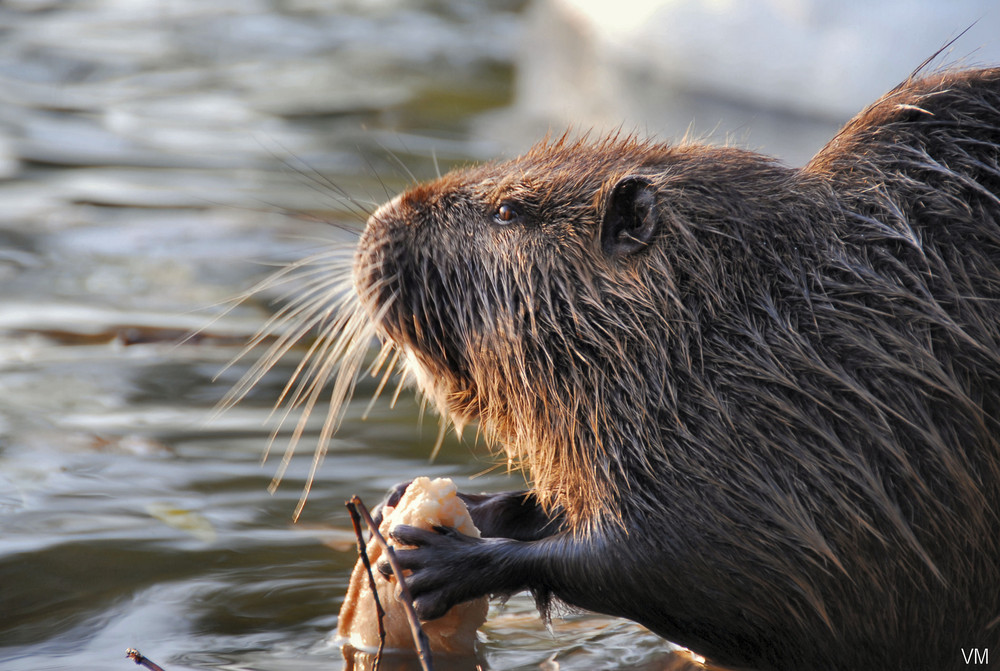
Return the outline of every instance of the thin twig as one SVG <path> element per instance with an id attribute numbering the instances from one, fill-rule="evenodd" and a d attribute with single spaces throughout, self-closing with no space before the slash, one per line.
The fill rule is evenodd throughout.
<path id="1" fill-rule="evenodd" d="M 399 582 L 401 593 L 401 602 L 408 621 L 423 671 L 433 671 L 433 667 L 429 642 L 428 638 L 421 626 L 417 615 L 413 607 L 413 600 L 405 580 L 402 568 L 400 567 L 393 548 L 388 543 L 379 531 L 366 507 L 358 496 L 353 496 L 348 504 L 355 507 L 370 529 L 372 536 L 383 549 L 394 574 Z"/>
<path id="2" fill-rule="evenodd" d="M 380 640 L 375 659 L 373 671 L 379 671 L 381 660 L 386 638 L 386 633 L 384 627 L 384 620 L 385 612 L 380 600 L 377 588 L 361 527 L 361 518 L 357 508 L 351 500 L 345 503 L 350 513 L 357 540 L 359 556 L 366 570 L 371 592 L 375 602 L 378 630 Z"/>
<path id="3" fill-rule="evenodd" d="M 136 665 L 143 666 L 151 671 L 164 671 L 164 669 L 144 656 L 137 650 L 133 648 L 129 648 L 126 652 L 126 657 L 134 661 Z"/>

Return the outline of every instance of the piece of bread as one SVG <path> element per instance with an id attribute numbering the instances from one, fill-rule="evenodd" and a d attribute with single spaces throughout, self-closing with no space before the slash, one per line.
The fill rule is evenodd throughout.
<path id="1" fill-rule="evenodd" d="M 478 538 L 480 534 L 474 525 L 465 504 L 456 494 L 456 488 L 451 479 L 419 477 L 409 485 L 397 506 L 384 508 L 380 531 L 388 541 L 390 530 L 401 523 L 431 530 L 433 526 L 451 526 L 464 534 Z M 358 651 L 374 651 L 379 645 L 377 616 L 367 574 L 359 557 L 352 573 L 347 593 L 338 618 L 338 635 Z M 477 638 L 476 631 L 485 622 L 488 605 L 486 597 L 457 605 L 442 617 L 421 624 L 429 639 L 432 652 L 451 655 L 470 655 L 474 653 Z M 380 601 L 386 612 L 383 622 L 386 633 L 385 650 L 402 650 L 415 648 L 404 610 L 398 598 L 398 585 L 394 577 L 384 578 L 374 567 L 383 554 L 382 548 L 373 540 L 367 543 L 367 553 L 372 565 Z"/>

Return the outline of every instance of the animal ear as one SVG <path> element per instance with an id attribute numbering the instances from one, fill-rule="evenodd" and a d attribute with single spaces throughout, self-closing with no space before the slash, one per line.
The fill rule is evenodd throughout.
<path id="1" fill-rule="evenodd" d="M 606 201 L 601 229 L 601 244 L 606 255 L 622 256 L 638 252 L 648 246 L 658 229 L 658 210 L 655 191 L 650 181 L 644 177 L 630 176 L 621 179 L 613 188 Z"/>

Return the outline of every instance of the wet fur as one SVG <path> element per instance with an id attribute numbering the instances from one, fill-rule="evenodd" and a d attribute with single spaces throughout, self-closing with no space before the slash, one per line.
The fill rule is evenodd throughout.
<path id="1" fill-rule="evenodd" d="M 458 425 L 477 420 L 488 438 L 529 471 L 535 489 L 518 513 L 546 530 L 517 540 L 488 498 L 479 501 L 495 537 L 473 542 L 453 534 L 400 533 L 417 548 L 402 554 L 413 573 L 418 606 L 428 616 L 463 598 L 526 588 L 583 607 L 636 619 L 662 635 L 722 662 L 764 669 L 965 668 L 960 649 L 991 647 L 1000 655 L 1000 284 L 1000 69 L 942 73 L 906 82 L 856 117 L 806 166 L 797 170 L 741 149 L 685 144 L 670 146 L 623 137 L 545 142 L 515 160 L 464 169 L 406 192 L 374 213 L 359 245 L 354 274 L 361 308 L 435 405 Z M 519 214 L 511 223 L 495 218 L 504 203 Z M 549 529 L 537 510 L 554 514 L 562 530 Z"/>

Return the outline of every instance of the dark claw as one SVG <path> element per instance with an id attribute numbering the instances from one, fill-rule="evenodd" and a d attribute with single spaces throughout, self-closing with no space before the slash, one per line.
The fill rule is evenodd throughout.
<path id="1" fill-rule="evenodd" d="M 444 616 L 451 607 L 439 599 L 435 599 L 425 596 L 414 600 L 413 605 L 419 619 L 426 622 Z"/>
<path id="2" fill-rule="evenodd" d="M 394 553 L 398 563 L 403 570 L 420 568 L 426 560 L 427 552 L 421 550 L 441 537 L 441 533 L 407 525 L 398 525 L 391 530 L 388 538 L 395 544 Z M 391 565 L 386 557 L 377 563 L 377 568 L 381 574 L 387 577 L 392 574 Z M 456 531 L 446 527 L 437 527 L 450 535 Z"/>
<path id="3" fill-rule="evenodd" d="M 408 525 L 398 525 L 391 530 L 390 534 L 390 538 L 401 546 L 405 546 L 420 547 L 431 544 L 442 535 L 451 535 L 452 529 L 445 527 L 436 527 L 432 530 L 428 530 Z"/>

